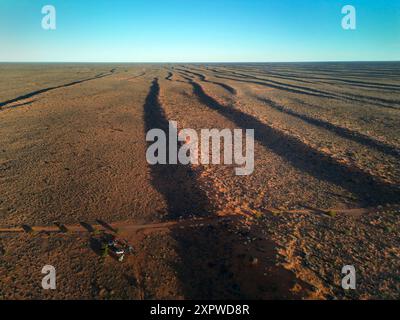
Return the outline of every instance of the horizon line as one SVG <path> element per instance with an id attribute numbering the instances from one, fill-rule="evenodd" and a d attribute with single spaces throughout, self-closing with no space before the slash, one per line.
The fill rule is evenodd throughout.
<path id="1" fill-rule="evenodd" d="M 216 64 L 220 63 L 227 64 L 251 64 L 282 63 L 359 63 L 363 62 L 374 63 L 400 62 L 400 59 L 396 60 L 315 60 L 293 61 L 163 61 L 99 61 L 0 61 L 0 64 L 13 63 L 63 63 L 67 64 L 71 63 L 84 64 L 82 63 L 95 64 L 120 64 L 124 63 L 129 64 L 208 64 Z"/>

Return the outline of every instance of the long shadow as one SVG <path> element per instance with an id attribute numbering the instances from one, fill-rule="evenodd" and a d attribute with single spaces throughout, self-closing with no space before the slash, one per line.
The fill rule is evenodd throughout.
<path id="1" fill-rule="evenodd" d="M 3 107 L 5 108 L 0 107 L 0 110 L 3 110 L 16 108 L 28 105 L 33 103 L 38 100 L 36 99 L 31 100 L 26 102 L 21 103 L 11 106 Z"/>
<path id="2" fill-rule="evenodd" d="M 188 82 L 190 82 L 194 80 L 194 77 L 190 75 L 189 75 L 186 73 L 180 72 L 182 71 L 178 71 L 178 74 L 184 79 Z"/>
<path id="3" fill-rule="evenodd" d="M 173 73 L 172 72 L 168 72 L 168 74 L 165 79 L 170 81 L 173 79 L 171 79 L 173 75 Z"/>
<path id="4" fill-rule="evenodd" d="M 179 217 L 184 217 L 188 215 L 199 216 L 209 215 L 213 213 L 213 210 L 209 204 L 206 196 L 200 189 L 195 175 L 190 166 L 166 164 L 168 165 L 152 165 L 151 170 L 152 184 L 164 197 L 167 203 L 167 219 L 175 219 Z M 172 236 L 176 242 L 176 249 L 179 259 L 174 266 L 183 287 L 183 292 L 186 298 L 199 298 L 204 297 L 204 293 L 210 292 L 218 283 L 217 278 L 208 273 L 201 272 L 199 273 L 195 272 L 206 268 L 204 260 L 215 259 L 218 248 L 221 244 L 217 241 L 207 244 L 207 249 L 205 256 L 196 254 L 201 250 L 203 242 L 193 241 L 194 233 L 179 229 L 172 229 Z M 159 100 L 159 87 L 158 80 L 156 77 L 153 81 L 144 106 L 144 115 L 146 132 L 155 128 L 163 130 L 167 135 L 169 124 Z M 199 282 L 197 287 L 192 285 L 193 279 Z M 199 239 L 207 239 L 206 235 L 202 235 Z"/>
<path id="5" fill-rule="evenodd" d="M 345 101 L 345 100 L 354 101 L 361 103 L 366 103 L 381 107 L 391 109 L 398 110 L 400 109 L 396 107 L 389 104 L 399 104 L 399 101 L 384 99 L 381 98 L 358 95 L 354 94 L 350 95 L 341 95 L 304 87 L 280 82 L 272 80 L 259 78 L 254 76 L 242 75 L 241 79 L 233 78 L 226 75 L 222 76 L 222 75 L 215 74 L 215 77 L 223 79 L 246 83 L 251 83 L 259 85 L 292 93 L 305 95 L 317 97 L 322 98 L 328 98 Z M 235 72 L 232 76 L 236 76 L 241 75 Z"/>
<path id="6" fill-rule="evenodd" d="M 198 188 L 198 184 L 196 174 L 189 165 L 173 164 L 157 164 L 151 166 L 151 172 L 152 184 L 164 197 L 167 203 L 168 219 L 174 219 L 192 214 L 203 216 L 210 215 L 213 211 L 204 192 Z M 159 100 L 159 87 L 158 80 L 156 77 L 153 81 L 148 95 L 145 102 L 144 109 L 144 116 L 146 133 L 152 129 L 160 129 L 167 135 L 167 142 L 166 151 L 168 151 L 169 140 L 168 138 L 169 124 Z M 168 152 L 167 153 L 167 163 L 168 163 Z M 150 141 L 148 144 L 151 145 Z"/>
<path id="7" fill-rule="evenodd" d="M 0 110 L 3 110 L 3 107 L 9 104 L 22 100 L 30 98 L 39 94 L 47 92 L 53 90 L 67 87 L 86 82 L 97 79 L 103 78 L 112 75 L 115 71 L 115 69 L 112 69 L 109 73 L 105 74 L 101 74 L 94 76 L 94 77 L 81 80 L 74 81 L 66 84 L 45 88 L 31 92 L 27 94 L 2 102 L 0 102 Z"/>
<path id="8" fill-rule="evenodd" d="M 338 78 L 330 76 L 324 77 L 312 76 L 308 76 L 304 74 L 298 75 L 294 73 L 282 72 L 278 72 L 270 70 L 249 70 L 239 69 L 243 72 L 249 72 L 256 73 L 262 76 L 270 76 L 281 79 L 286 80 L 290 80 L 305 83 L 312 83 L 313 81 L 317 81 L 321 83 L 326 83 L 331 85 L 335 84 L 331 82 L 342 82 L 354 86 L 379 90 L 396 91 L 400 91 L 400 86 L 393 84 L 387 84 L 375 82 L 367 82 L 342 78 Z"/>
<path id="9" fill-rule="evenodd" d="M 326 83 L 332 85 L 336 82 L 340 82 L 354 86 L 378 90 L 396 91 L 400 91 L 400 86 L 392 84 L 387 84 L 372 82 L 366 82 L 348 79 L 335 78 L 329 77 L 330 78 L 316 77 L 299 76 L 292 74 L 282 74 L 274 72 L 269 72 L 275 77 L 280 78 L 286 80 L 291 80 L 303 82 L 303 78 L 309 79 L 313 81 L 318 81 L 322 83 Z"/>
<path id="10" fill-rule="evenodd" d="M 375 97 L 363 95 L 354 94 L 338 94 L 331 92 L 314 89 L 307 87 L 275 81 L 270 79 L 266 80 L 277 85 L 282 85 L 290 87 L 313 92 L 318 94 L 318 93 L 322 95 L 331 96 L 338 99 L 344 99 L 361 102 L 376 103 L 399 104 L 399 100 L 393 100 Z M 391 108 L 395 108 L 396 107 L 385 105 L 380 105 Z"/>
<path id="11" fill-rule="evenodd" d="M 254 129 L 255 133 L 255 139 L 262 145 L 285 159 L 295 167 L 301 171 L 306 172 L 320 180 L 324 180 L 341 187 L 347 190 L 357 196 L 359 201 L 364 205 L 375 205 L 389 203 L 400 203 L 400 188 L 374 179 L 373 177 L 362 171 L 356 168 L 349 168 L 339 163 L 332 158 L 323 154 L 301 142 L 297 139 L 287 135 L 263 123 L 253 116 L 242 112 L 231 107 L 226 107 L 220 104 L 210 96 L 206 94 L 202 87 L 198 83 L 191 81 L 194 93 L 203 104 L 216 111 L 233 122 L 238 126 L 242 128 Z"/>
<path id="12" fill-rule="evenodd" d="M 236 89 L 224 83 L 219 82 L 206 79 L 206 76 L 200 73 L 195 72 L 187 70 L 188 69 L 176 69 L 178 70 L 186 73 L 187 74 L 191 74 L 197 76 L 201 81 L 214 84 L 219 86 L 223 88 L 229 92 L 230 93 L 234 95 L 237 93 Z"/>
<path id="13" fill-rule="evenodd" d="M 313 125 L 329 130 L 340 136 L 345 138 L 375 149 L 388 155 L 399 157 L 400 155 L 400 151 L 396 148 L 379 141 L 373 139 L 367 136 L 355 131 L 346 128 L 340 127 L 323 120 L 314 118 L 297 112 L 278 104 L 276 102 L 266 98 L 262 98 L 257 96 L 256 98 L 260 101 L 264 102 L 274 109 L 283 113 L 291 115 Z"/>
<path id="14" fill-rule="evenodd" d="M 178 257 L 173 265 L 182 286 L 184 297 L 188 299 L 227 299 L 250 298 L 254 297 L 240 287 L 236 276 L 240 276 L 241 271 L 235 273 L 232 262 L 234 258 L 232 250 L 232 241 L 228 242 L 229 235 L 228 226 L 223 224 L 218 225 L 195 228 L 175 228 L 171 230 L 171 235 L 175 241 L 175 247 Z M 188 215 L 197 216 L 211 215 L 215 213 L 215 209 L 208 201 L 207 197 L 199 187 L 195 172 L 188 165 L 154 165 L 150 167 L 153 186 L 163 195 L 167 203 L 167 219 L 174 219 Z M 160 88 L 156 77 L 152 84 L 144 106 L 144 115 L 146 131 L 156 128 L 161 129 L 168 134 L 168 121 L 159 100 Z"/>
<path id="15" fill-rule="evenodd" d="M 253 80 L 252 81 L 253 77 L 248 77 L 240 79 L 234 78 L 227 76 L 215 75 L 215 77 L 223 79 L 235 81 L 239 82 L 250 83 L 259 85 L 288 92 L 298 94 L 317 97 L 331 98 L 335 99 L 336 97 L 332 95 L 321 94 L 317 93 L 309 92 L 296 89 L 289 88 L 285 86 L 278 85 L 270 83 L 267 83 L 267 80 L 263 80 L 259 81 L 257 80 Z M 257 79 L 259 78 L 254 78 Z"/>

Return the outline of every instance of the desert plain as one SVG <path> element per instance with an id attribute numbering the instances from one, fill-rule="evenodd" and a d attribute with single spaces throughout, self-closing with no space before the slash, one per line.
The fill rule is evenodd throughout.
<path id="1" fill-rule="evenodd" d="M 0 299 L 400 299 L 400 63 L 333 63 L 212 64 L 0 64 Z M 176 121 L 179 128 L 254 129 L 254 172 L 247 176 L 236 176 L 232 165 L 150 165 L 146 159 L 146 133 L 153 128 L 167 129 L 169 121 Z M 108 232 L 129 241 L 134 250 L 122 263 L 99 251 L 99 236 Z M 355 266 L 358 284 L 355 290 L 343 290 L 341 269 L 347 265 Z M 41 285 L 44 265 L 53 265 L 57 272 L 57 289 L 45 291 Z"/>

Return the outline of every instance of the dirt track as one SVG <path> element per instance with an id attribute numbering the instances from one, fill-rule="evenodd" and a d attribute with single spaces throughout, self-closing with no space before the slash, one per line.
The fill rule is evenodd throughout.
<path id="1" fill-rule="evenodd" d="M 400 134 L 398 125 L 400 118 L 400 67 L 396 64 L 388 66 L 384 64 L 296 65 L 267 65 L 154 65 L 44 66 L 40 67 L 0 66 L 2 73 L 0 103 L 0 184 L 1 188 L 0 209 L 0 297 L 11 298 L 274 298 L 345 298 L 398 297 L 399 230 Z M 169 120 L 177 121 L 179 128 L 255 129 L 255 171 L 250 177 L 235 176 L 232 166 L 149 165 L 145 157 L 146 147 L 145 134 L 152 128 L 167 129 Z M 99 231 L 106 229 L 95 221 L 105 221 L 135 243 L 138 253 L 123 266 L 98 256 L 89 246 L 92 232 L 80 235 L 85 229 L 81 221 Z M 63 289 L 51 295 L 36 288 L 41 266 L 47 259 L 58 265 L 63 278 Z M 341 266 L 353 263 L 359 266 L 361 283 L 358 291 L 349 294 L 340 289 Z M 21 287 L 12 287 L 14 279 L 20 279 Z M 62 233 L 56 223 L 70 231 Z M 87 280 L 83 285 L 78 284 L 82 276 Z"/>

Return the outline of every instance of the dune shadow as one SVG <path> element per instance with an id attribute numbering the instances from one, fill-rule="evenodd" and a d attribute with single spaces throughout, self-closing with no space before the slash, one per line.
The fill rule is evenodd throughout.
<path id="1" fill-rule="evenodd" d="M 272 81 L 271 80 L 255 78 L 247 76 L 248 77 L 243 77 L 240 79 L 234 78 L 224 75 L 215 75 L 215 77 L 228 80 L 239 82 L 255 84 L 263 86 L 274 89 L 285 91 L 291 93 L 317 97 L 322 98 L 331 98 L 336 99 L 337 97 L 333 95 L 324 93 L 316 92 L 303 91 L 302 89 L 297 88 L 293 88 L 280 84 L 276 84 Z M 235 76 L 237 75 L 233 75 L 231 76 Z"/>
<path id="2" fill-rule="evenodd" d="M 307 87 L 290 84 L 272 80 L 255 77 L 254 76 L 242 75 L 238 73 L 234 73 L 230 75 L 222 74 L 217 70 L 215 77 L 238 82 L 255 84 L 270 88 L 297 94 L 317 97 L 320 98 L 328 98 L 343 101 L 354 101 L 363 104 L 369 104 L 375 106 L 397 110 L 399 109 L 392 104 L 399 104 L 399 101 L 390 100 L 376 97 L 366 96 L 354 94 L 339 94 L 332 92 L 328 92 Z M 240 77 L 238 78 L 234 78 L 232 77 Z"/>
<path id="3" fill-rule="evenodd" d="M 42 93 L 57 89 L 62 88 L 68 87 L 86 82 L 97 79 L 103 78 L 111 75 L 115 72 L 115 68 L 109 71 L 111 72 L 105 74 L 103 73 L 90 78 L 80 80 L 72 81 L 72 82 L 57 86 L 49 87 L 34 91 L 17 97 L 3 102 L 0 102 L 0 110 L 3 110 L 3 107 L 8 105 L 9 104 L 22 100 L 27 99 Z M 20 104 L 23 105 L 25 104 Z"/>
<path id="4" fill-rule="evenodd" d="M 288 72 L 282 73 L 269 70 L 267 72 L 263 71 L 257 71 L 264 76 L 271 76 L 277 78 L 305 83 L 312 83 L 317 81 L 321 83 L 332 85 L 339 83 L 349 84 L 349 85 L 358 87 L 362 88 L 366 88 L 378 90 L 395 91 L 400 91 L 400 86 L 395 84 L 387 84 L 375 82 L 368 82 L 343 78 L 334 77 L 335 74 L 329 75 L 325 77 L 318 76 L 308 76 L 304 74 L 299 75 L 295 73 L 290 73 Z"/>
<path id="5" fill-rule="evenodd" d="M 204 192 L 198 188 L 196 173 L 192 170 L 191 166 L 178 164 L 157 164 L 151 166 L 151 174 L 152 184 L 157 191 L 164 196 L 167 205 L 168 219 L 174 219 L 187 216 L 194 213 L 199 216 L 206 216 L 212 213 L 213 209 L 208 202 L 208 199 Z M 168 135 L 169 123 L 159 102 L 159 88 L 158 79 L 155 79 L 152 83 L 150 90 L 145 102 L 144 109 L 144 116 L 146 133 L 152 129 L 161 129 L 167 134 L 167 147 L 169 140 Z"/>
<path id="6" fill-rule="evenodd" d="M 218 236 L 212 229 L 204 228 L 196 232 L 189 229 L 173 228 L 170 233 L 176 243 L 175 249 L 179 257 L 173 266 L 180 281 L 185 298 L 195 298 L 200 299 L 224 297 L 237 298 L 241 295 L 235 285 L 234 276 L 230 271 L 225 258 L 220 256 L 220 252 L 226 248 L 222 234 Z M 167 219 L 175 219 L 179 217 L 213 215 L 215 211 L 212 205 L 208 202 L 208 198 L 200 188 L 195 174 L 190 166 L 184 165 L 154 165 L 150 166 L 152 180 L 152 184 L 165 199 L 167 206 Z M 157 128 L 168 132 L 168 121 L 159 100 L 160 88 L 156 77 L 152 84 L 144 106 L 144 114 L 146 131 Z M 219 270 L 210 271 L 209 264 L 217 265 L 230 276 L 222 276 Z M 228 294 L 224 288 L 233 288 L 237 289 L 233 294 Z M 213 290 L 218 287 L 223 291 Z"/>
<path id="7" fill-rule="evenodd" d="M 173 73 L 172 72 L 168 72 L 168 74 L 165 79 L 169 81 L 172 81 Z"/>
<path id="8" fill-rule="evenodd" d="M 281 112 L 292 116 L 302 120 L 308 123 L 328 130 L 342 137 L 356 142 L 375 149 L 388 155 L 399 157 L 400 155 L 400 151 L 396 148 L 374 139 L 355 131 L 335 125 L 326 121 L 319 119 L 314 118 L 297 112 L 281 105 L 269 99 L 262 97 L 256 97 L 258 100 L 267 104 L 274 109 Z"/>
<path id="9" fill-rule="evenodd" d="M 29 105 L 37 101 L 37 99 L 35 99 L 25 102 L 17 104 L 16 105 L 3 107 L 0 104 L 0 110 L 3 110 L 16 108 L 24 106 Z"/>
<path id="10" fill-rule="evenodd" d="M 189 74 L 192 75 L 197 76 L 201 81 L 214 84 L 220 86 L 231 94 L 236 95 L 237 92 L 236 89 L 229 85 L 225 83 L 214 81 L 206 79 L 206 76 L 203 74 L 195 72 L 185 69 L 177 69 L 187 75 Z"/>
<path id="11" fill-rule="evenodd" d="M 319 152 L 295 138 L 265 124 L 253 116 L 232 107 L 223 106 L 213 98 L 205 93 L 201 85 L 193 81 L 190 81 L 193 87 L 193 92 L 203 104 L 216 111 L 233 122 L 238 126 L 245 129 L 254 129 L 255 135 L 255 139 L 262 145 L 288 161 L 292 165 L 301 171 L 309 174 L 319 180 L 323 180 L 339 186 L 357 196 L 359 202 L 364 205 L 376 205 L 388 203 L 400 203 L 400 191 L 398 187 L 384 182 L 379 181 L 370 175 L 356 168 L 350 168 L 338 162 L 332 158 Z"/>

